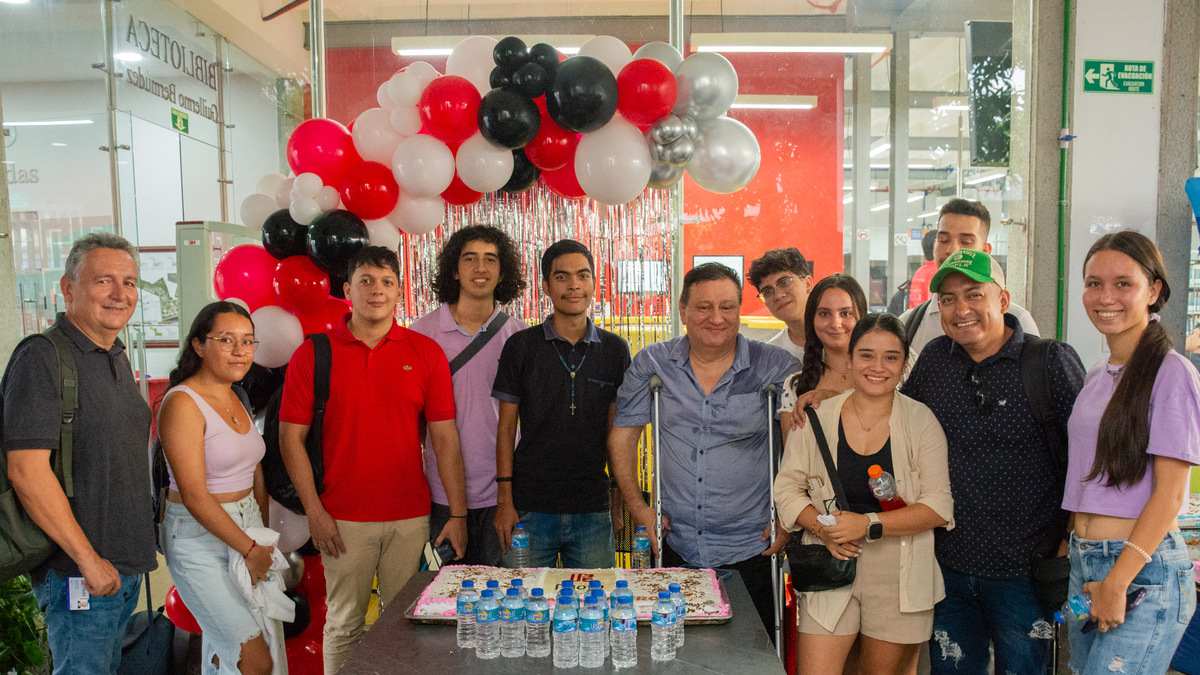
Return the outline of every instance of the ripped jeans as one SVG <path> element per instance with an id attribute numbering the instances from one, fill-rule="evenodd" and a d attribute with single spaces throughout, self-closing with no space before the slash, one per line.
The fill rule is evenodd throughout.
<path id="1" fill-rule="evenodd" d="M 997 674 L 1038 675 L 1046 671 L 1050 650 L 1050 626 L 1035 596 L 1033 583 L 1029 578 L 994 579 L 959 573 L 943 567 L 946 597 L 935 606 L 933 635 L 930 641 L 931 673 L 935 675 L 963 674 L 982 675 L 992 672 Z M 995 657 L 994 671 L 988 668 L 993 650 Z"/>
<path id="2" fill-rule="evenodd" d="M 1165 673 L 1196 607 L 1196 597 L 1193 567 L 1185 544 L 1179 531 L 1169 532 L 1153 553 L 1152 560 L 1140 570 L 1129 589 L 1145 588 L 1148 594 L 1136 609 L 1127 613 L 1123 624 L 1105 633 L 1097 631 L 1082 633 L 1083 622 L 1072 622 L 1068 630 L 1070 645 L 1070 667 L 1073 673 L 1084 675 L 1115 673 L 1154 675 Z M 1084 583 L 1103 580 L 1125 547 L 1121 540 L 1091 540 L 1079 538 L 1072 534 L 1070 541 L 1070 594 L 1080 594 Z"/>

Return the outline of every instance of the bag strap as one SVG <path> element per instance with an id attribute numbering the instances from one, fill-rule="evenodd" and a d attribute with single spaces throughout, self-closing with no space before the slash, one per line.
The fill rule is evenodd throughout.
<path id="1" fill-rule="evenodd" d="M 805 410 L 808 417 L 811 428 L 815 436 L 830 482 L 834 490 L 836 502 L 839 510 L 848 511 L 849 505 L 826 439 L 825 434 L 814 409 L 808 406 Z"/>
<path id="2" fill-rule="evenodd" d="M 238 384 L 232 385 L 232 389 L 239 400 L 249 415 L 253 420 L 254 414 L 253 407 L 248 394 L 242 386 Z"/>
<path id="3" fill-rule="evenodd" d="M 328 335 L 323 333 L 318 333 L 310 336 L 314 349 L 314 378 L 313 393 L 314 419 L 318 416 L 323 416 L 330 393 L 331 365 L 331 347 Z"/>
<path id="4" fill-rule="evenodd" d="M 464 366 L 498 334 L 500 328 L 508 321 L 509 317 L 504 311 L 500 311 L 488 325 L 481 328 L 473 339 L 450 363 L 450 371 L 452 376 Z"/>
<path id="5" fill-rule="evenodd" d="M 61 385 L 61 414 L 59 451 L 56 455 L 55 466 L 61 478 L 65 494 L 69 498 L 74 497 L 73 460 L 74 424 L 78 409 L 78 373 L 69 338 L 56 327 L 52 327 L 43 333 L 54 345 L 58 360 Z"/>
<path id="6" fill-rule="evenodd" d="M 906 342 L 911 345 L 927 312 L 931 299 L 917 306 L 905 325 L 905 334 Z"/>
<path id="7" fill-rule="evenodd" d="M 1050 392 L 1051 388 L 1049 378 L 1049 350 L 1052 340 L 1048 339 L 1031 337 L 1026 339 L 1022 346 L 1020 360 L 1020 367 L 1024 392 L 1028 398 L 1033 415 L 1040 427 L 1044 441 L 1050 451 L 1058 475 L 1065 478 L 1067 463 L 1067 445 L 1063 438 L 1058 422 L 1057 412 Z"/>

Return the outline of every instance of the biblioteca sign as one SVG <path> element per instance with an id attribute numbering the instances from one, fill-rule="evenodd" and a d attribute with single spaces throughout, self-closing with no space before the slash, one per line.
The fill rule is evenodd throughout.
<path id="1" fill-rule="evenodd" d="M 211 57 L 195 51 L 191 46 L 176 39 L 166 32 L 131 14 L 128 21 L 125 36 L 126 42 L 148 56 L 158 60 L 185 76 L 194 80 L 213 92 L 218 90 L 221 65 Z M 144 73 L 141 67 L 126 68 L 125 79 L 130 85 L 143 90 L 188 112 L 193 112 L 217 124 L 219 117 L 219 109 L 216 103 L 208 100 L 206 96 L 186 93 L 174 82 L 164 82 Z"/>

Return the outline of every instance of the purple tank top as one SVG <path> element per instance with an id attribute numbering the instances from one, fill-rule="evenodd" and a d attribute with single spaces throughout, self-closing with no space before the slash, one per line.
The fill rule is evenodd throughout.
<path id="1" fill-rule="evenodd" d="M 225 493 L 241 491 L 253 487 L 255 469 L 265 454 L 265 444 L 261 435 L 252 423 L 248 432 L 244 434 L 238 433 L 229 424 L 204 398 L 187 386 L 181 384 L 169 390 L 163 400 L 178 391 L 186 393 L 195 402 L 205 419 L 204 446 L 206 484 L 210 493 Z M 170 488 L 177 491 L 178 487 L 168 461 L 168 470 L 170 477 Z"/>

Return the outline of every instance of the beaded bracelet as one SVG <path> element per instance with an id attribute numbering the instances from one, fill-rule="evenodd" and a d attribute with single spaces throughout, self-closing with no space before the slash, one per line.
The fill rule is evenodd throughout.
<path id="1" fill-rule="evenodd" d="M 1127 539 L 1123 542 L 1142 556 L 1144 560 L 1144 563 L 1150 563 L 1152 560 L 1152 556 L 1139 546 L 1130 540 Z"/>

